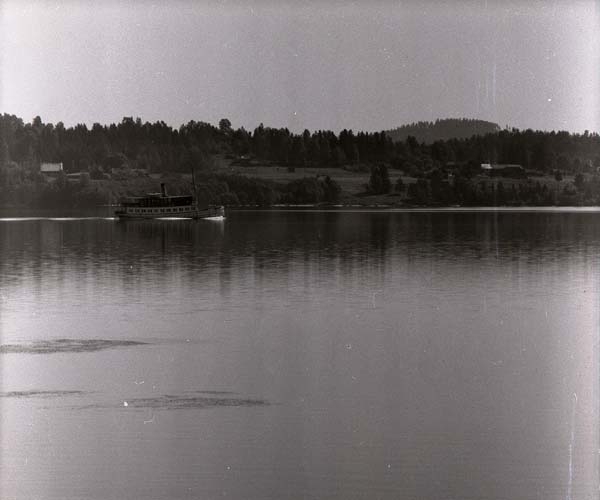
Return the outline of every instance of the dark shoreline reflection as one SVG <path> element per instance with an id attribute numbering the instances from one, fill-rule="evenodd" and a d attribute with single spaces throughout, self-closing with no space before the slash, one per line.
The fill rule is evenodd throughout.
<path id="1" fill-rule="evenodd" d="M 253 259 L 257 267 L 264 267 L 283 260 L 313 258 L 354 260 L 361 264 L 374 259 L 385 262 L 389 251 L 416 254 L 422 248 L 431 248 L 442 258 L 450 246 L 475 258 L 512 256 L 525 253 L 534 259 L 539 252 L 554 253 L 558 257 L 578 247 L 597 244 L 600 239 L 600 217 L 594 213 L 528 212 L 478 212 L 456 213 L 424 212 L 411 213 L 401 212 L 298 212 L 294 213 L 268 211 L 264 212 L 232 212 L 225 221 L 136 221 L 76 220 L 59 223 L 47 220 L 40 220 L 23 223 L 0 224 L 0 270 L 4 278 L 16 275 L 26 266 L 34 269 L 34 276 L 42 272 L 41 265 L 51 263 L 77 270 L 108 265 L 118 265 L 126 276 L 129 268 L 159 263 L 167 267 L 185 267 L 191 272 L 201 272 L 206 265 L 221 260 L 227 269 L 235 259 Z"/>
<path id="2" fill-rule="evenodd" d="M 522 263 L 552 262 L 565 267 L 573 259 L 594 259 L 600 247 L 600 217 L 598 213 L 564 212 L 382 212 L 230 212 L 225 221 L 144 221 L 78 220 L 59 222 L 44 220 L 0 224 L 0 286 L 4 300 L 9 300 L 11 288 L 18 286 L 20 276 L 29 275 L 31 296 L 41 298 L 48 279 L 60 287 L 77 285 L 83 298 L 89 289 L 89 276 L 103 276 L 102 280 L 123 291 L 123 300 L 140 301 L 147 291 L 179 292 L 163 276 L 178 276 L 181 285 L 230 300 L 233 286 L 251 287 L 259 298 L 275 287 L 297 288 L 298 267 L 303 268 L 304 284 L 328 280 L 335 289 L 374 279 L 384 287 L 391 269 L 412 268 L 435 258 L 436 269 L 447 264 L 451 268 L 461 262 L 482 262 L 515 274 Z M 219 285 L 208 289 L 204 284 L 213 282 Z"/>
<path id="3" fill-rule="evenodd" d="M 420 245 L 429 246 L 456 244 L 470 252 L 495 253 L 497 242 L 503 248 L 530 250 L 544 249 L 564 251 L 566 241 L 571 246 L 578 243 L 597 242 L 600 237 L 600 215 L 595 213 L 543 212 L 408 212 L 245 212 L 231 212 L 225 221 L 158 220 L 149 221 L 73 220 L 58 224 L 50 220 L 38 220 L 25 223 L 0 224 L 1 263 L 5 265 L 13 259 L 24 265 L 36 264 L 42 258 L 62 263 L 66 259 L 95 262 L 119 259 L 124 264 L 160 258 L 195 260 L 201 259 L 254 257 L 265 264 L 282 254 L 296 256 L 312 253 L 325 258 L 350 258 L 377 250 L 383 256 L 391 249 L 415 249 Z"/>

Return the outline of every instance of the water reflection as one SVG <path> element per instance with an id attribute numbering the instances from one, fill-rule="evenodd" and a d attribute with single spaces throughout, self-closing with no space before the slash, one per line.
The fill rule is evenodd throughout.
<path id="1" fill-rule="evenodd" d="M 417 498 L 564 499 L 568 491 L 574 499 L 592 498 L 597 493 L 598 391 L 598 313 L 597 256 L 600 249 L 600 219 L 596 213 L 461 213 L 231 212 L 226 221 L 149 221 L 120 223 L 105 220 L 65 221 L 37 220 L 0 223 L 0 321 L 3 391 L 3 449 L 8 455 L 6 497 L 27 483 L 34 498 L 58 483 L 45 497 L 56 499 L 74 486 L 81 498 L 157 498 L 185 497 L 190 487 L 198 498 L 217 497 L 225 490 L 233 498 Z M 62 408 L 64 424 L 51 413 L 58 407 L 30 411 L 45 392 L 60 400 L 61 391 L 82 391 L 77 407 Z M 21 443 L 36 467 L 21 466 Z M 50 454 L 37 444 L 51 438 L 54 451 Z"/>
<path id="2" fill-rule="evenodd" d="M 151 296 L 158 300 L 151 305 L 158 307 L 173 300 L 188 302 L 195 297 L 197 308 L 216 308 L 234 302 L 240 294 L 253 295 L 256 301 L 270 300 L 277 295 L 293 300 L 308 300 L 318 289 L 327 288 L 331 299 L 349 300 L 347 295 L 363 289 L 369 303 L 377 305 L 377 294 L 400 279 L 409 288 L 425 283 L 432 291 L 450 286 L 457 290 L 484 285 L 491 290 L 506 285 L 504 276 L 511 277 L 515 285 L 542 269 L 554 269 L 554 274 L 544 274 L 548 280 L 563 279 L 573 270 L 594 265 L 600 242 L 600 218 L 594 213 L 406 213 L 232 212 L 225 221 L 134 221 L 80 220 L 66 221 L 36 220 L 19 223 L 0 223 L 0 280 L 4 310 L 11 307 L 11 295 L 28 290 L 18 299 L 36 315 L 35 302 L 43 299 L 49 289 L 58 295 L 52 299 L 64 305 L 92 304 L 105 292 L 116 308 L 119 303 L 145 304 Z M 66 337 L 58 330 L 55 338 Z"/>
<path id="3" fill-rule="evenodd" d="M 42 275 L 42 266 L 80 273 L 91 267 L 93 272 L 102 266 L 117 266 L 122 277 L 132 276 L 131 270 L 157 268 L 186 270 L 192 275 L 214 266 L 222 270 L 223 290 L 227 290 L 233 263 L 251 261 L 254 268 L 261 269 L 298 262 L 335 261 L 349 269 L 373 266 L 383 272 L 390 263 L 390 253 L 413 259 L 421 255 L 448 258 L 455 254 L 474 259 L 559 259 L 577 253 L 587 258 L 593 254 L 600 238 L 600 219 L 596 214 L 546 213 L 295 213 L 262 212 L 257 213 L 232 212 L 226 221 L 129 221 L 119 223 L 107 220 L 58 222 L 47 220 L 36 220 L 21 224 L 0 224 L 0 263 L 3 279 L 19 275 L 25 268 L 32 269 L 35 276 Z"/>

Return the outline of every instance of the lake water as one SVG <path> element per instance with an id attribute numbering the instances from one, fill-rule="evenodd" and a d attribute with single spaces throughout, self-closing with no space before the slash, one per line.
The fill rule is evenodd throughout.
<path id="1" fill-rule="evenodd" d="M 118 222 L 108 219 L 0 219 L 0 491 L 1 499 L 167 500 L 172 499 L 400 499 L 579 500 L 597 498 L 599 444 L 598 367 L 600 212 L 271 212 L 231 212 L 225 221 L 160 221 Z"/>

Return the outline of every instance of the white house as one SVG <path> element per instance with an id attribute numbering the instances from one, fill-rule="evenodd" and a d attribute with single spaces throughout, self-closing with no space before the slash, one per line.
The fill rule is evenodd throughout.
<path id="1" fill-rule="evenodd" d="M 59 173 L 63 171 L 63 162 L 59 163 L 42 163 L 40 166 L 40 173 L 46 176 L 51 177 L 56 177 Z"/>

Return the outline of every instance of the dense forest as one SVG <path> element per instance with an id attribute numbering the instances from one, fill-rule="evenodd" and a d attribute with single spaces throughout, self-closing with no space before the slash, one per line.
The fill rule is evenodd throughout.
<path id="1" fill-rule="evenodd" d="M 498 133 L 501 129 L 497 124 L 486 121 L 474 119 L 466 119 L 439 119 L 434 122 L 419 122 L 406 125 L 390 130 L 386 131 L 387 135 L 395 142 L 404 141 L 410 136 L 414 137 L 418 142 L 423 143 L 430 144 L 436 141 L 445 141 L 451 139 L 464 139 L 469 138 L 475 135 L 483 135 L 491 133 Z"/>
<path id="2" fill-rule="evenodd" d="M 196 170 L 203 195 L 210 201 L 231 204 L 253 204 L 338 202 L 342 193 L 334 177 L 320 176 L 297 180 L 285 185 L 238 174 L 229 174 L 220 167 L 223 160 L 242 169 L 248 165 L 276 165 L 291 171 L 298 167 L 338 168 L 372 175 L 364 187 L 365 194 L 401 193 L 404 204 L 507 204 L 600 203 L 596 172 L 600 165 L 600 136 L 596 133 L 573 134 L 564 132 L 505 129 L 479 135 L 426 142 L 409 135 L 404 140 L 394 141 L 387 132 L 318 131 L 295 134 L 284 128 L 269 128 L 261 124 L 252 131 L 233 127 L 228 119 L 222 119 L 218 125 L 192 121 L 176 129 L 162 122 L 151 123 L 129 117 L 116 124 L 66 127 L 61 123 L 44 123 L 39 116 L 28 123 L 13 115 L 0 115 L 0 205 L 90 205 L 107 202 L 107 189 L 122 193 L 123 187 L 140 186 L 125 180 L 128 172 L 150 175 L 174 176 Z M 490 183 L 479 180 L 480 163 L 520 164 L 530 174 L 560 181 L 566 176 L 575 176 L 577 182 L 560 186 L 560 194 L 545 182 L 511 183 L 501 180 Z M 42 162 L 63 162 L 65 173 L 82 172 L 81 181 L 75 185 L 62 178 L 51 184 L 38 172 Z M 440 121 L 428 127 L 434 129 L 454 123 L 460 135 L 474 120 Z M 385 180 L 390 170 L 401 171 L 405 179 L 395 185 Z M 174 183 L 175 190 L 186 190 L 190 186 Z"/>

